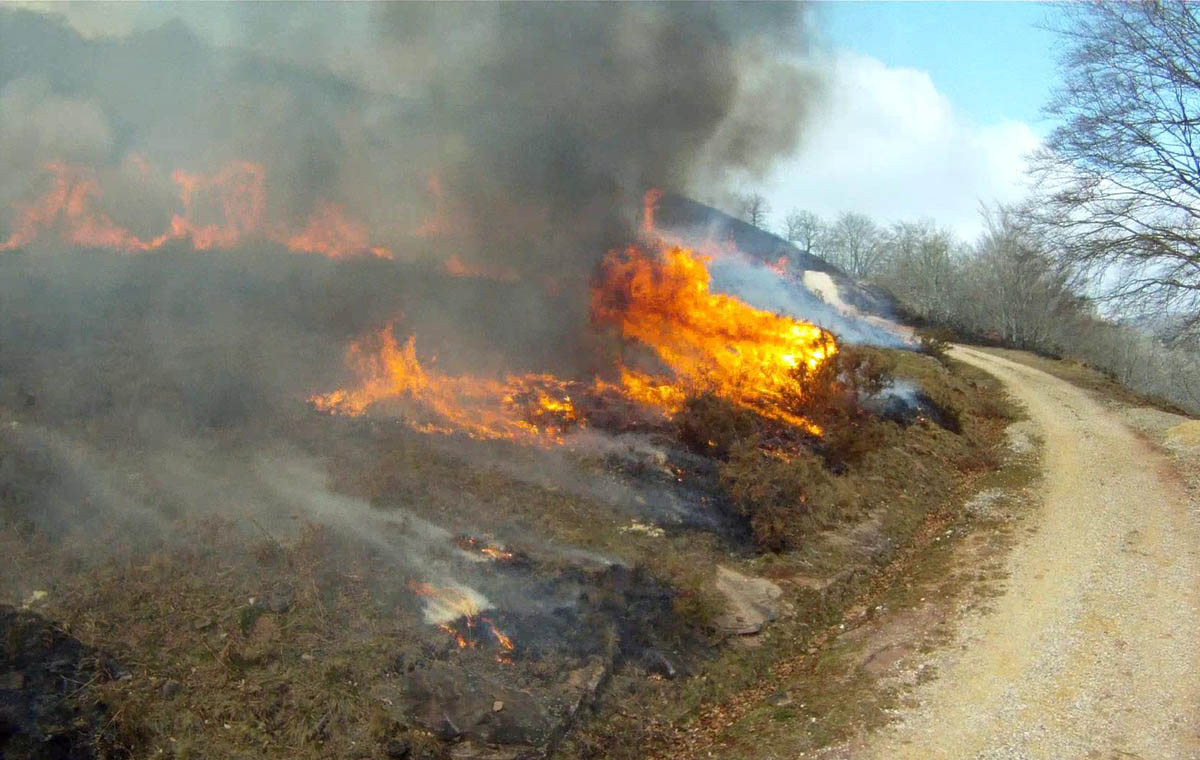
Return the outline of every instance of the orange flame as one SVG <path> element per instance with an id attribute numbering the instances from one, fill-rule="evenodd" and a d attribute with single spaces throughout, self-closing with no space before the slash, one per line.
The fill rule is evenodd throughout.
<path id="1" fill-rule="evenodd" d="M 436 421 L 415 425 L 419 429 L 435 432 L 460 431 L 479 439 L 520 438 L 560 440 L 563 429 L 582 424 L 567 390 L 569 384 L 550 375 L 510 376 L 501 381 L 464 375 L 447 375 L 422 365 L 416 354 L 415 337 L 411 335 L 403 346 L 397 344 L 391 323 L 375 336 L 380 348 L 371 354 L 360 341 L 353 343 L 348 353 L 348 363 L 356 369 L 360 379 L 359 386 L 310 397 L 317 410 L 359 417 L 374 403 L 387 400 L 408 400 L 430 412 Z"/>
<path id="2" fill-rule="evenodd" d="M 505 282 L 515 282 L 520 278 L 515 269 L 505 266 L 497 266 L 485 267 L 466 262 L 456 254 L 452 254 L 444 263 L 444 269 L 448 274 L 458 277 L 476 277 L 490 279 Z"/>
<path id="3" fill-rule="evenodd" d="M 656 215 L 657 205 L 663 195 L 663 191 L 657 188 L 653 188 L 645 192 L 643 199 L 643 212 L 641 228 L 643 235 L 650 237 L 656 235 Z"/>
<path id="4" fill-rule="evenodd" d="M 512 640 L 501 631 L 489 618 L 481 616 L 477 605 L 463 592 L 455 588 L 435 586 L 431 584 L 411 581 L 408 587 L 419 595 L 436 599 L 439 605 L 447 608 L 458 615 L 451 621 L 437 624 L 439 628 L 454 637 L 459 648 L 476 648 L 478 641 L 475 631 L 477 623 L 482 623 L 498 646 L 503 650 L 497 657 L 498 661 L 505 663 L 511 662 L 511 655 L 515 648 Z"/>
<path id="5" fill-rule="evenodd" d="M 50 189 L 35 201 L 18 209 L 17 218 L 9 238 L 0 244 L 0 250 L 10 250 L 27 245 L 58 224 L 65 240 L 73 245 L 111 249 L 129 253 L 155 250 L 172 240 L 188 239 L 195 250 L 229 249 L 254 236 L 280 243 L 297 252 L 318 253 L 334 258 L 366 254 L 392 259 L 390 249 L 370 244 L 366 227 L 346 216 L 342 207 L 321 202 L 299 232 L 266 223 L 266 170 L 258 163 L 236 160 L 210 176 L 177 169 L 171 176 L 178 189 L 178 197 L 182 210 L 171 217 L 167 231 L 151 239 L 142 239 L 94 207 L 103 195 L 93 171 L 61 162 L 50 162 L 44 167 L 53 179 Z M 144 159 L 136 156 L 131 160 L 138 173 L 144 176 L 150 171 Z"/>
<path id="6" fill-rule="evenodd" d="M 569 387 L 597 393 L 616 391 L 634 401 L 669 415 L 678 411 L 691 393 L 704 389 L 769 417 L 820 435 L 820 427 L 786 410 L 785 401 L 802 393 L 795 371 L 802 367 L 812 370 L 838 351 L 832 335 L 815 325 L 757 309 L 732 296 L 711 292 L 707 258 L 681 246 L 668 246 L 655 227 L 655 210 L 663 193 L 650 189 L 643 198 L 642 237 L 656 241 L 651 249 L 635 246 L 607 254 L 599 282 L 592 290 L 592 311 L 595 322 L 615 326 L 622 337 L 650 348 L 662 365 L 660 372 L 620 365 L 618 387 L 596 378 L 590 384 L 565 382 L 550 375 L 509 376 L 502 381 L 444 375 L 422 365 L 416 356 L 414 336 L 400 348 L 389 325 L 377 335 L 378 352 L 368 352 L 361 341 L 352 344 L 347 359 L 359 376 L 358 385 L 309 398 L 318 410 L 357 416 L 378 402 L 393 399 L 413 400 L 429 411 L 436 421 L 414 424 L 417 429 L 433 432 L 460 431 L 477 438 L 535 438 L 561 444 L 563 431 L 585 423 L 570 398 Z M 453 255 L 445 264 L 451 274 L 479 274 Z"/>
<path id="7" fill-rule="evenodd" d="M 635 246 L 608 256 L 601 284 L 593 292 L 593 316 L 600 322 L 615 325 L 623 336 L 650 347 L 673 374 L 668 378 L 623 366 L 621 382 L 631 398 L 672 413 L 691 391 L 702 388 L 768 416 L 820 433 L 813 424 L 782 409 L 785 394 L 800 392 L 794 371 L 802 364 L 811 370 L 838 351 L 831 334 L 815 325 L 757 309 L 732 296 L 711 292 L 707 259 L 679 246 L 653 255 Z"/>
<path id="8" fill-rule="evenodd" d="M 130 252 L 151 250 L 166 241 L 166 235 L 146 242 L 118 225 L 107 215 L 93 208 L 93 200 L 101 197 L 99 184 L 92 172 L 61 162 L 50 162 L 44 167 L 52 177 L 52 187 L 37 200 L 19 209 L 14 229 L 7 240 L 0 244 L 0 250 L 11 250 L 28 244 L 37 238 L 41 231 L 51 226 L 61 217 L 64 223 L 64 238 L 75 245 L 101 247 Z"/>
<path id="9" fill-rule="evenodd" d="M 571 387 L 593 392 L 616 390 L 628 398 L 666 414 L 676 413 L 690 394 L 704 389 L 772 418 L 820 435 L 820 427 L 785 410 L 785 400 L 802 392 L 794 371 L 803 365 L 811 370 L 838 351 L 831 334 L 817 326 L 757 309 L 732 296 L 711 292 L 706 258 L 679 247 L 653 253 L 635 246 L 608 255 L 602 276 L 592 295 L 592 315 L 598 323 L 614 325 L 623 337 L 650 348 L 664 367 L 658 373 L 621 365 L 619 387 L 594 379 L 590 384 L 572 383 L 547 375 L 510 376 L 502 380 L 441 374 L 417 360 L 414 336 L 400 347 L 389 324 L 376 337 L 378 351 L 368 351 L 365 342 L 354 342 L 348 353 L 348 363 L 359 375 L 358 385 L 309 398 L 317 410 L 357 416 L 378 402 L 399 399 L 417 403 L 431 414 L 434 420 L 413 426 L 431 432 L 463 432 L 475 438 L 531 439 L 561 444 L 565 430 L 586 424 L 571 399 Z"/>
<path id="10" fill-rule="evenodd" d="M 347 216 L 344 207 L 322 201 L 309 219 L 304 229 L 288 238 L 286 244 L 291 250 L 322 254 L 330 258 L 345 258 L 367 252 L 381 258 L 394 259 L 391 249 L 380 246 L 372 246 L 369 241 L 369 235 L 365 226 Z"/>
<path id="11" fill-rule="evenodd" d="M 468 552 L 473 552 L 498 562 L 509 562 L 515 559 L 516 555 L 512 552 L 484 542 L 480 539 L 469 536 L 460 536 L 455 539 L 455 544 L 461 549 Z"/>

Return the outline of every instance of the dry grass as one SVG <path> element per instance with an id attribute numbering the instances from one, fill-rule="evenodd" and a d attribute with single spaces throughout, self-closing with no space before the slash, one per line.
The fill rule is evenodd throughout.
<path id="1" fill-rule="evenodd" d="M 254 756 L 267 758 L 384 757 L 389 742 L 434 747 L 434 741 L 418 729 L 398 721 L 372 696 L 369 685 L 379 680 L 397 654 L 413 646 L 397 616 L 379 604 L 363 579 L 379 569 L 334 544 L 320 526 L 307 526 L 296 541 L 282 544 L 266 539 L 252 541 L 230 524 L 216 519 L 182 528 L 179 542 L 149 556 L 103 563 L 90 572 L 64 577 L 38 608 L 75 636 L 111 654 L 128 672 L 128 677 L 99 685 L 94 696 L 110 705 L 117 730 L 117 748 L 137 757 L 201 758 Z"/>
<path id="2" fill-rule="evenodd" d="M 518 449 L 502 452 L 508 469 L 474 463 L 399 426 L 298 421 L 288 436 L 319 443 L 335 477 L 333 488 L 383 509 L 403 507 L 454 532 L 472 531 L 585 549 L 643 567 L 676 589 L 675 608 L 683 626 L 704 631 L 721 608 L 710 582 L 718 561 L 779 582 L 797 614 L 777 624 L 757 648 L 721 647 L 690 663 L 692 678 L 656 681 L 635 667 L 615 673 L 597 716 L 561 750 L 564 757 L 644 757 L 648 747 L 670 747 L 702 720 L 758 683 L 789 653 L 808 645 L 888 567 L 955 506 L 965 486 L 993 464 L 989 454 L 1012 411 L 990 378 L 969 368 L 902 351 L 846 358 L 855 383 L 877 383 L 880 367 L 917 384 L 962 423 L 958 434 L 926 421 L 906 427 L 862 418 L 845 384 L 805 401 L 803 412 L 821 420 L 835 437 L 849 425 L 861 426 L 841 443 L 815 443 L 777 435 L 765 447 L 761 423 L 722 419 L 726 409 L 711 401 L 695 403 L 692 431 L 681 419 L 682 438 L 708 441 L 718 427 L 722 482 L 731 501 L 770 542 L 759 547 L 779 551 L 755 557 L 733 552 L 721 537 L 701 530 L 671 530 L 664 537 L 621 531 L 629 516 L 614 513 L 613 504 L 527 475 Z M 100 685 L 95 695 L 111 706 L 120 743 L 136 757 L 383 757 L 409 746 L 413 757 L 438 756 L 446 747 L 381 702 L 372 687 L 393 677 L 397 654 L 420 658 L 429 633 L 408 595 L 390 593 L 386 585 L 404 586 L 379 559 L 313 525 L 291 540 L 267 538 L 251 527 L 208 521 L 181 524 L 174 539 L 154 552 L 119 552 L 90 564 L 80 562 L 17 525 L 0 532 L 0 546 L 12 559 L 0 572 L 10 595 L 23 596 L 35 585 L 51 592 L 39 610 L 125 665 L 132 677 Z M 772 707 L 761 719 L 785 723 L 801 713 Z M 822 591 L 812 591 L 806 580 L 829 581 Z"/>
<path id="3" fill-rule="evenodd" d="M 957 417 L 962 431 L 956 434 L 926 421 L 904 428 L 887 422 L 884 440 L 838 474 L 816 465 L 810 457 L 792 466 L 749 445 L 734 446 L 729 462 L 748 457 L 745 481 L 727 476 L 727 486 L 739 494 L 744 487 L 746 503 L 770 503 L 797 523 L 779 530 L 785 533 L 784 550 L 739 563 L 739 570 L 776 580 L 796 614 L 775 623 L 749 647 L 730 645 L 686 682 L 643 682 L 633 675 L 617 675 L 612 688 L 620 698 L 603 706 L 595 723 L 572 738 L 563 756 L 572 758 L 719 757 L 793 756 L 841 739 L 869 724 L 883 720 L 896 695 L 878 691 L 856 662 L 853 651 L 838 644 L 827 648 L 821 643 L 835 640 L 839 622 L 880 605 L 898 604 L 926 582 L 944 585 L 950 542 L 944 540 L 947 530 L 963 518 L 961 507 L 968 494 L 995 479 L 1005 426 L 1020 414 L 991 376 L 961 363 L 908 352 L 895 352 L 890 358 L 895 376 L 918 384 L 926 394 Z M 796 492 L 823 500 L 821 509 L 796 510 Z M 790 704 L 771 704 L 777 691 L 786 691 Z"/>

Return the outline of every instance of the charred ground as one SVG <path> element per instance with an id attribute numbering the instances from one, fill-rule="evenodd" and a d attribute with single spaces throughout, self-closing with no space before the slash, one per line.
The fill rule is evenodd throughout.
<path id="1" fill-rule="evenodd" d="M 504 751 L 515 756 L 558 750 L 564 756 L 637 755 L 639 746 L 770 663 L 776 644 L 749 650 L 728 644 L 726 601 L 712 583 L 718 564 L 773 579 L 783 590 L 791 646 L 806 640 L 976 474 L 985 470 L 1008 411 L 987 379 L 958 365 L 911 352 L 848 348 L 810 376 L 790 408 L 824 427 L 819 438 L 701 392 L 671 418 L 639 417 L 627 406 L 592 409 L 596 440 L 573 448 L 540 448 L 417 431 L 398 417 L 329 417 L 305 403 L 306 393 L 338 381 L 341 350 L 348 338 L 390 316 L 398 298 L 420 328 L 479 318 L 479 346 L 503 344 L 504 316 L 478 313 L 477 288 L 520 288 L 375 260 L 331 262 L 266 247 L 210 256 L 180 252 L 135 259 L 98 251 L 3 258 L 3 423 L 0 438 L 7 601 L 31 606 L 128 670 L 128 678 L 98 677 L 61 699 L 73 711 L 106 705 L 108 733 L 88 740 L 96 753 L 288 756 L 429 756 Z M 439 629 L 413 583 L 429 583 L 445 594 L 459 583 L 481 592 L 491 606 L 457 615 Z M 864 404 L 895 378 L 905 378 L 926 400 L 893 420 Z"/>

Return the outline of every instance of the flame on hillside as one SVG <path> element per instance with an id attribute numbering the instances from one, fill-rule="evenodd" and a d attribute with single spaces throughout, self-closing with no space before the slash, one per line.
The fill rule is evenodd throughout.
<path id="1" fill-rule="evenodd" d="M 681 247 L 651 249 L 635 245 L 607 255 L 602 274 L 592 292 L 592 317 L 597 324 L 612 326 L 626 340 L 650 349 L 660 366 L 654 369 L 620 364 L 616 384 L 597 378 L 587 382 L 565 380 L 546 374 L 511 375 L 499 380 L 465 375 L 446 375 L 418 359 L 414 335 L 401 346 L 390 324 L 375 335 L 351 344 L 346 362 L 357 374 L 357 384 L 309 398 L 318 410 L 358 417 L 380 401 L 409 401 L 429 416 L 413 426 L 431 432 L 460 432 L 476 438 L 533 440 L 562 443 L 564 434 L 587 423 L 571 396 L 617 394 L 667 415 L 675 414 L 691 394 L 705 390 L 771 418 L 820 434 L 818 426 L 786 410 L 786 399 L 801 393 L 797 373 L 802 367 L 811 370 L 836 353 L 837 347 L 830 333 L 814 325 L 757 309 L 732 296 L 711 292 L 706 258 Z"/>
<path id="2" fill-rule="evenodd" d="M 426 599 L 427 604 L 436 611 L 435 619 L 440 619 L 435 624 L 454 638 L 459 649 L 476 648 L 482 643 L 490 641 L 501 650 L 496 659 L 503 663 L 511 662 L 515 644 L 488 618 L 481 615 L 479 606 L 469 595 L 458 589 L 413 581 L 409 585 L 410 590 Z"/>
<path id="3" fill-rule="evenodd" d="M 511 563 L 517 559 L 516 553 L 507 549 L 496 546 L 481 539 L 471 536 L 461 535 L 454 538 L 454 543 L 457 547 L 471 556 L 500 563 Z"/>
<path id="4" fill-rule="evenodd" d="M 411 402 L 429 417 L 414 422 L 414 427 L 429 432 L 462 432 L 479 439 L 520 438 L 560 440 L 563 431 L 581 423 L 568 391 L 569 384 L 551 375 L 531 374 L 496 380 L 465 375 L 450 375 L 439 372 L 432 362 L 424 364 L 417 357 L 415 336 L 410 336 L 402 346 L 394 336 L 393 325 L 389 324 L 368 340 L 354 342 L 349 349 L 347 361 L 359 377 L 359 385 L 311 397 L 310 401 L 319 410 L 358 417 L 376 403 L 389 400 Z"/>
<path id="5" fill-rule="evenodd" d="M 674 247 L 652 254 L 640 247 L 632 246 L 607 258 L 602 281 L 593 291 L 593 318 L 616 326 L 622 336 L 649 347 L 671 371 L 668 376 L 622 366 L 621 383 L 631 398 L 671 413 L 677 410 L 689 394 L 704 389 L 762 414 L 819 433 L 811 422 L 785 411 L 785 397 L 800 392 L 795 371 L 802 366 L 811 371 L 838 351 L 831 334 L 816 325 L 757 309 L 733 296 L 711 292 L 707 259 L 686 248 Z"/>
<path id="6" fill-rule="evenodd" d="M 297 252 L 316 253 L 335 258 L 366 254 L 392 259 L 389 248 L 371 244 L 366 227 L 347 216 L 340 206 L 322 201 L 298 231 L 286 225 L 269 222 L 266 217 L 266 172 L 262 165 L 247 161 L 236 161 L 209 175 L 176 170 L 172 174 L 181 210 L 172 216 L 164 233 L 144 239 L 117 222 L 101 208 L 103 193 L 94 171 L 64 162 L 51 162 L 44 166 L 52 181 L 48 190 L 35 200 L 18 208 L 14 228 L 7 240 L 0 242 L 0 250 L 11 250 L 30 244 L 45 233 L 57 230 L 64 240 L 73 245 L 134 253 L 152 251 L 171 241 L 187 240 L 195 250 L 227 249 L 253 238 L 271 240 Z M 150 172 L 143 159 L 134 164 L 142 176 Z"/>

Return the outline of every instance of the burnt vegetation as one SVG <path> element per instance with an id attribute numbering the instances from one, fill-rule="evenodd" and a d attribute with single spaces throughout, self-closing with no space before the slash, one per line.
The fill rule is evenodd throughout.
<path id="1" fill-rule="evenodd" d="M 988 468 L 1011 410 L 992 381 L 943 356 L 851 345 L 854 340 L 897 346 L 895 335 L 855 321 L 758 265 L 747 271 L 783 290 L 784 306 L 756 306 L 710 284 L 703 257 L 647 243 L 630 222 L 644 185 L 667 180 L 679 192 L 729 171 L 757 172 L 794 143 L 814 78 L 791 63 L 805 32 L 797 7 L 645 6 L 274 6 L 230 21 L 232 29 L 370 30 L 341 44 L 364 53 L 334 75 L 323 53 L 280 37 L 252 55 L 233 41 L 210 43 L 184 22 L 88 40 L 60 19 L 0 8 L 0 138 L 5 140 L 0 253 L 0 557 L 0 624 L 0 753 L 6 757 L 328 758 L 634 757 L 822 628 L 900 552 L 955 507 L 957 493 Z M 785 242 L 675 194 L 668 208 L 725 224 L 737 246 L 775 253 Z M 721 577 L 778 589 L 778 608 L 747 626 Z M 835 275 L 863 312 L 881 313 L 888 300 L 811 255 L 814 271 Z M 591 289 L 610 251 L 627 267 L 620 299 L 594 299 Z M 757 635 L 767 623 L 781 627 L 749 657 L 730 638 Z M 395 71 L 369 68 L 380 60 L 413 75 L 388 92 Z M 236 108 L 213 107 L 207 93 L 220 91 Z"/>
<path id="2" fill-rule="evenodd" d="M 748 521 L 756 550 L 777 552 L 801 547 L 813 533 L 854 515 L 861 507 L 865 484 L 873 477 L 871 456 L 899 443 L 908 427 L 920 423 L 960 434 L 959 408 L 948 398 L 950 391 L 942 382 L 934 384 L 934 393 L 944 398 L 940 404 L 922 390 L 897 391 L 894 387 L 897 352 L 851 345 L 810 371 L 804 364 L 794 370 L 796 383 L 781 403 L 789 411 L 818 425 L 820 435 L 809 434 L 706 393 L 691 397 L 676 418 L 681 441 L 696 451 L 719 460 L 719 481 L 735 511 Z"/>

